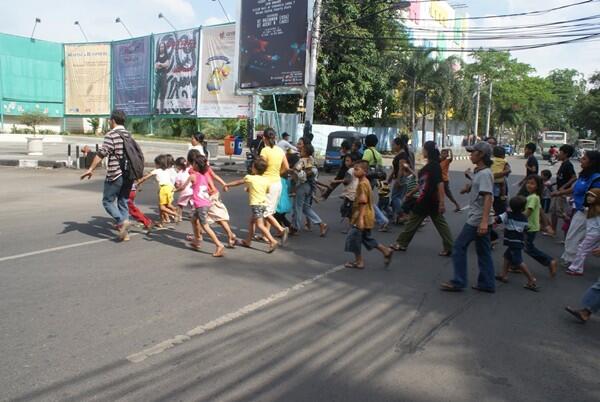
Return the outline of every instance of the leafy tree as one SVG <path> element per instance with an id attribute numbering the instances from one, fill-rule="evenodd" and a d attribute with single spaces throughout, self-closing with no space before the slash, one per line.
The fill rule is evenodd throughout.
<path id="1" fill-rule="evenodd" d="M 38 111 L 34 111 L 30 112 L 26 112 L 22 114 L 19 118 L 20 123 L 32 128 L 33 134 L 36 134 L 36 127 L 43 124 L 49 120 L 48 116 L 42 112 Z"/>
<path id="2" fill-rule="evenodd" d="M 592 86 L 589 92 L 583 95 L 578 99 L 574 108 L 573 119 L 576 125 L 583 130 L 592 130 L 596 139 L 600 139 L 600 72 L 596 72 L 589 80 L 589 84 Z"/>

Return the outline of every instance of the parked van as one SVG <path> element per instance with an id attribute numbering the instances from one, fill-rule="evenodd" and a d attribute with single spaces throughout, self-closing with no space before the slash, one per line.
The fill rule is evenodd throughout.
<path id="1" fill-rule="evenodd" d="M 329 172 L 340 167 L 342 162 L 340 153 L 341 145 L 344 141 L 348 141 L 351 143 L 358 140 L 364 145 L 364 138 L 368 135 L 363 133 L 348 131 L 337 131 L 329 133 L 325 156 L 324 167 L 324 171 Z"/>

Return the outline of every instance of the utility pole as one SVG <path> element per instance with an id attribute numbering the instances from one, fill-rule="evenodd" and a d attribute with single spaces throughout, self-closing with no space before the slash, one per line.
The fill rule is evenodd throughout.
<path id="1" fill-rule="evenodd" d="M 493 84 L 493 83 L 494 82 L 490 80 L 489 87 L 489 95 L 487 109 L 487 116 L 486 129 L 485 133 L 487 138 L 488 136 L 489 138 L 492 107 Z"/>
<path id="2" fill-rule="evenodd" d="M 477 83 L 476 104 L 475 116 L 474 127 L 474 137 L 473 142 L 475 142 L 477 137 L 478 132 L 479 118 L 480 105 L 481 85 L 481 78 L 479 75 L 477 78 Z"/>
<path id="3" fill-rule="evenodd" d="M 312 25 L 311 30 L 311 40 L 310 63 L 309 69 L 308 90 L 306 98 L 306 106 L 305 123 L 313 123 L 316 83 L 318 47 L 320 39 L 320 22 L 321 16 L 322 0 L 315 0 Z"/>

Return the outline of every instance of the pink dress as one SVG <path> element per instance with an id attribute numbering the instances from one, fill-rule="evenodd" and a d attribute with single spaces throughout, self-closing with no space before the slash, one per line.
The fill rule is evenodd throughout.
<path id="1" fill-rule="evenodd" d="M 192 200 L 193 191 L 191 183 L 179 193 L 179 197 L 177 201 L 177 205 L 181 207 L 185 207 L 191 204 Z M 190 169 L 186 169 L 178 172 L 175 181 L 177 187 L 178 187 L 185 183 L 188 179 L 190 175 Z"/>

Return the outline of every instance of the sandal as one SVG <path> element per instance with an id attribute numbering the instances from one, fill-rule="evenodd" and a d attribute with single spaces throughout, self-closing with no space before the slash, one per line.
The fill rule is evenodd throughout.
<path id="1" fill-rule="evenodd" d="M 329 228 L 327 224 L 323 224 L 322 229 L 321 227 L 320 237 L 325 237 L 327 235 Z"/>
<path id="2" fill-rule="evenodd" d="M 450 257 L 452 256 L 452 252 L 450 251 L 443 251 L 439 253 L 438 252 L 438 256 L 445 257 Z"/>
<path id="3" fill-rule="evenodd" d="M 582 272 L 568 269 L 564 271 L 567 275 L 574 276 L 582 276 L 585 274 Z"/>
<path id="4" fill-rule="evenodd" d="M 517 268 L 512 268 L 512 267 L 508 269 L 508 272 L 511 273 L 520 274 L 522 273 L 521 269 Z"/>
<path id="5" fill-rule="evenodd" d="M 532 284 L 527 283 L 529 284 L 524 285 L 524 288 L 528 290 L 534 291 L 535 292 L 539 292 L 539 288 L 536 283 L 530 283 Z"/>
<path id="6" fill-rule="evenodd" d="M 392 250 L 397 251 L 403 251 L 403 252 L 407 251 L 407 248 L 405 247 L 400 246 L 398 243 L 396 243 L 389 246 Z"/>
<path id="7" fill-rule="evenodd" d="M 189 243 L 190 248 L 191 248 L 196 251 L 201 251 L 201 242 L 199 241 L 193 241 Z"/>
<path id="8" fill-rule="evenodd" d="M 223 257 L 224 255 L 224 253 L 225 247 L 221 245 L 222 246 L 218 247 L 216 251 L 212 255 L 213 257 L 218 258 Z"/>
<path id="9" fill-rule="evenodd" d="M 564 308 L 566 309 L 565 310 L 577 318 L 582 323 L 586 323 L 589 318 L 585 318 L 582 314 L 581 310 L 576 310 L 568 306 Z"/>
<path id="10" fill-rule="evenodd" d="M 392 251 L 391 251 L 386 255 L 384 255 L 384 267 L 388 268 L 392 260 L 394 252 Z"/>
<path id="11" fill-rule="evenodd" d="M 449 282 L 445 282 L 440 285 L 440 289 L 441 291 L 454 292 L 460 292 L 464 289 L 455 286 L 455 285 Z"/>
<path id="12" fill-rule="evenodd" d="M 277 242 L 273 243 L 272 243 L 267 251 L 268 254 L 270 254 L 274 252 L 279 246 L 279 243 Z"/>
<path id="13" fill-rule="evenodd" d="M 504 283 L 508 283 L 508 279 L 499 275 L 495 276 L 495 279 L 500 282 Z"/>
<path id="14" fill-rule="evenodd" d="M 354 262 L 346 262 L 348 263 L 344 264 L 344 267 L 350 269 L 356 269 L 361 270 L 365 268 L 365 266 L 361 266 Z"/>
<path id="15" fill-rule="evenodd" d="M 228 247 L 231 248 L 235 248 L 235 247 L 238 243 L 238 239 L 236 237 L 232 237 L 234 238 L 228 240 Z"/>
<path id="16" fill-rule="evenodd" d="M 251 243 L 249 243 L 245 240 L 238 240 L 237 245 L 247 248 L 251 248 Z"/>

